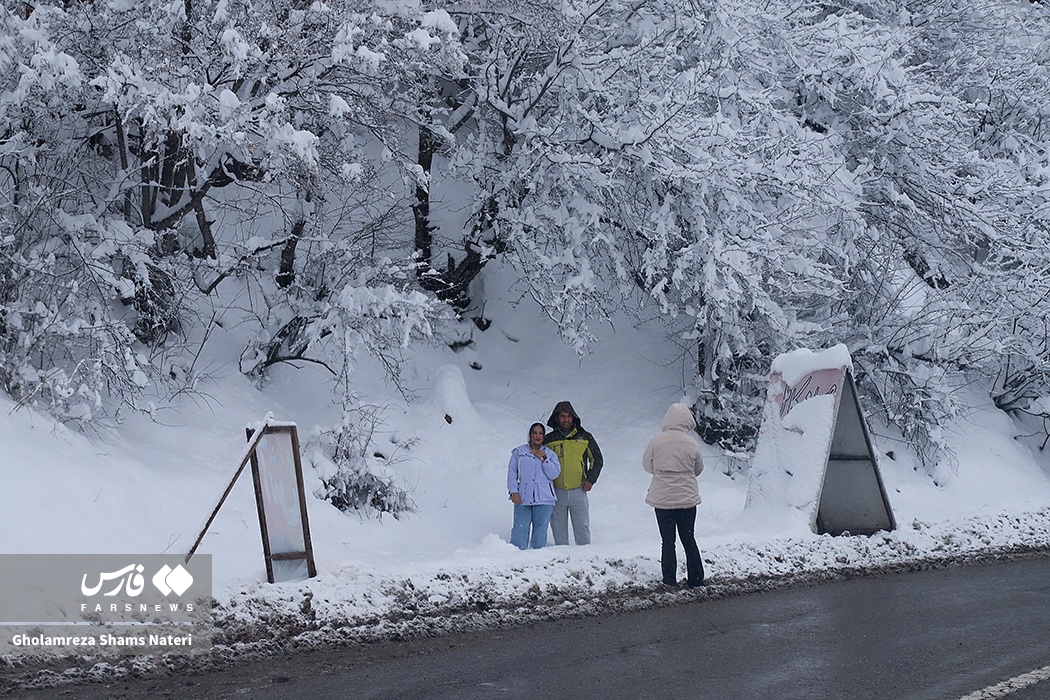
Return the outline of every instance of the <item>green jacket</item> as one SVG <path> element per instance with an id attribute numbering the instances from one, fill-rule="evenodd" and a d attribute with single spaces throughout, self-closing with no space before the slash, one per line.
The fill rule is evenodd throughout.
<path id="1" fill-rule="evenodd" d="M 603 457 L 595 438 L 581 426 L 579 417 L 568 401 L 564 401 L 557 404 L 546 424 L 553 429 L 545 436 L 544 443 L 557 454 L 561 465 L 561 473 L 554 481 L 554 487 L 562 489 L 570 489 L 579 488 L 584 480 L 593 484 L 597 481 L 603 465 Z M 557 414 L 563 410 L 568 411 L 573 417 L 573 427 L 567 432 L 563 432 L 558 426 L 556 419 Z"/>

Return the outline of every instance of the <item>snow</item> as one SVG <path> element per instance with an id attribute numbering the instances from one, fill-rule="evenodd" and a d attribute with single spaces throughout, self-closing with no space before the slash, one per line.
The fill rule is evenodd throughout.
<path id="1" fill-rule="evenodd" d="M 365 363 L 356 378 L 361 397 L 381 409 L 370 448 L 385 455 L 386 467 L 408 488 L 417 510 L 401 517 L 341 512 L 314 496 L 322 476 L 310 464 L 310 436 L 339 419 L 339 405 L 329 390 L 326 371 L 313 365 L 279 367 L 261 389 L 239 374 L 235 362 L 212 366 L 213 383 L 196 398 L 158 411 L 155 421 L 139 415 L 92 435 L 75 433 L 41 414 L 0 397 L 0 478 L 0 528 L 3 553 L 184 553 L 192 545 L 243 458 L 246 426 L 295 423 L 299 432 L 317 577 L 278 584 L 267 584 L 251 476 L 243 472 L 197 550 L 213 556 L 217 630 L 213 661 L 293 648 L 415 635 L 555 617 L 583 615 L 734 594 L 789 583 L 972 560 L 1050 546 L 1050 481 L 1038 438 L 1017 439 L 1018 428 L 974 389 L 968 400 L 974 409 L 949 432 L 957 463 L 953 477 L 940 487 L 914 469 L 915 459 L 901 444 L 873 425 L 883 479 L 900 528 L 868 537 L 832 537 L 813 534 L 803 514 L 785 522 L 784 511 L 802 496 L 776 487 L 742 519 L 749 481 L 727 476 L 726 457 L 707 445 L 696 528 L 709 583 L 705 590 L 659 590 L 659 538 L 652 510 L 643 503 L 649 480 L 640 458 L 669 404 L 683 399 L 694 361 L 655 326 L 634 326 L 624 318 L 598 330 L 591 354 L 580 357 L 543 322 L 543 310 L 510 289 L 500 292 L 498 270 L 486 271 L 487 314 L 494 322 L 485 332 L 472 329 L 474 345 L 457 353 L 443 347 L 417 350 L 402 374 L 404 396 Z M 601 446 L 607 463 L 591 495 L 593 544 L 520 551 L 508 543 L 512 512 L 504 485 L 507 456 L 560 400 L 570 400 Z M 66 680 L 166 668 L 192 661 L 140 657 L 135 660 L 82 659 Z M 796 405 L 790 420 L 813 422 L 824 396 Z M 55 682 L 55 675 L 26 672 L 25 684 Z M 827 363 L 801 353 L 794 366 Z"/>
<path id="2" fill-rule="evenodd" d="M 852 360 L 845 345 L 840 344 L 821 352 L 802 348 L 777 356 L 771 363 L 772 376 L 763 410 L 760 432 L 751 467 L 747 499 L 741 524 L 754 532 L 756 517 L 774 532 L 784 532 L 788 523 L 801 523 L 810 531 L 816 518 L 824 477 L 824 468 L 835 427 L 837 396 L 841 394 L 845 368 L 852 368 Z"/>
<path id="3" fill-rule="evenodd" d="M 431 36 L 429 32 L 424 28 L 420 28 L 406 34 L 406 39 L 414 45 L 418 49 L 424 51 L 429 50 L 432 46 L 441 44 L 443 40 Z"/>
<path id="4" fill-rule="evenodd" d="M 816 351 L 806 348 L 802 348 L 776 357 L 772 363 L 771 372 L 780 372 L 787 386 L 793 386 L 808 374 L 826 368 L 853 368 L 852 361 L 848 349 L 845 345 L 839 344 L 822 351 Z"/>
<path id="5" fill-rule="evenodd" d="M 224 89 L 220 91 L 218 97 L 220 118 L 224 121 L 228 121 L 233 114 L 240 108 L 241 104 L 239 99 L 236 94 L 229 90 Z"/>
<path id="6" fill-rule="evenodd" d="M 752 509 L 757 508 L 764 513 L 762 519 L 783 533 L 783 525 L 772 517 L 772 510 L 779 507 L 785 509 L 785 517 L 790 520 L 795 517 L 791 510 L 795 510 L 806 524 L 806 530 L 815 518 L 824 472 L 824 460 L 834 429 L 835 397 L 827 395 L 812 398 L 797 405 L 781 420 L 776 405 L 771 401 L 766 405 L 761 433 L 752 466 L 745 515 L 751 517 Z"/>
<path id="7" fill-rule="evenodd" d="M 448 35 L 458 35 L 459 31 L 458 27 L 446 10 L 433 10 L 425 13 L 421 23 L 424 28 L 433 29 L 440 33 Z"/>

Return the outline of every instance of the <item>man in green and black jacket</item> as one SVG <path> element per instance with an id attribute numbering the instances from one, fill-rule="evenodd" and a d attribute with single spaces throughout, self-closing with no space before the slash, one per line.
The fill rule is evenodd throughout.
<path id="1" fill-rule="evenodd" d="M 553 429 L 544 437 L 544 444 L 557 453 L 561 466 L 561 473 L 554 481 L 557 500 L 550 522 L 555 544 L 568 545 L 568 524 L 571 516 L 574 539 L 577 545 L 590 544 L 589 507 L 587 494 L 597 480 L 603 465 L 603 458 L 595 438 L 582 427 L 580 419 L 569 401 L 562 401 L 556 405 L 546 424 Z"/>

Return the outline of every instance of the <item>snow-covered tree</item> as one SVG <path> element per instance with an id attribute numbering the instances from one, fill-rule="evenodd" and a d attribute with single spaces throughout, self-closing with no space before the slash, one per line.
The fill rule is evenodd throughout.
<path id="1" fill-rule="evenodd" d="M 304 330 L 358 291 L 414 315 L 408 326 L 423 327 L 433 316 L 405 283 L 391 281 L 380 259 L 404 254 L 399 237 L 408 210 L 403 179 L 416 177 L 403 153 L 405 118 L 419 101 L 411 78 L 432 64 L 451 74 L 462 60 L 445 14 L 395 10 L 359 2 L 318 3 L 227 1 L 175 2 L 34 4 L 26 15 L 4 9 L 3 90 L 0 100 L 0 162 L 3 174 L 3 378 L 5 388 L 18 398 L 44 397 L 61 416 L 87 415 L 83 397 L 98 408 L 105 393 L 131 401 L 136 387 L 170 374 L 150 362 L 151 351 L 180 342 L 198 320 L 186 317 L 194 294 L 214 295 L 225 279 L 254 279 L 262 363 L 246 368 L 254 371 L 285 357 L 306 357 L 313 341 Z M 383 328 L 387 316 L 371 308 L 372 325 Z"/>
<path id="2" fill-rule="evenodd" d="M 428 341 L 446 308 L 416 287 L 406 235 L 413 189 L 421 176 L 406 148 L 422 93 L 415 77 L 425 72 L 454 75 L 463 61 L 449 15 L 396 3 L 227 0 L 145 1 L 132 3 L 38 3 L 2 11 L 0 101 L 0 256 L 0 379 L 11 396 L 46 407 L 63 419 L 96 418 L 122 406 L 149 409 L 158 396 L 197 386 L 199 348 L 220 333 L 255 329 L 240 359 L 243 371 L 260 379 L 273 364 L 291 359 L 329 367 L 348 417 L 359 408 L 351 379 L 361 351 L 374 353 L 395 375 L 400 352 L 414 343 Z M 331 456 L 341 467 L 355 456 L 346 451 Z M 337 432 L 354 431 L 355 423 L 343 419 Z M 357 439 L 337 434 L 336 444 Z"/>
<path id="3" fill-rule="evenodd" d="M 780 351 L 845 342 L 853 353 L 868 405 L 896 424 L 931 467 L 941 462 L 940 426 L 957 411 L 952 389 L 967 380 L 983 381 L 1004 410 L 1039 412 L 1047 393 L 1047 129 L 1050 14 L 1042 4 L 935 1 L 920 7 L 890 0 L 838 3 L 663 0 L 531 0 L 442 6 L 390 1 L 306 3 L 289 0 L 146 0 L 136 3 L 36 3 L 3 12 L 0 59 L 0 379 L 8 393 L 74 419 L 96 414 L 111 397 L 139 407 L 139 394 L 167 383 L 193 384 L 195 352 L 234 316 L 253 330 L 240 364 L 253 377 L 288 359 L 323 364 L 342 387 L 346 427 L 361 413 L 350 386 L 360 347 L 367 348 L 396 375 L 399 353 L 431 336 L 449 306 L 485 325 L 469 285 L 490 258 L 504 254 L 570 345 L 593 351 L 591 328 L 625 307 L 641 316 L 659 315 L 696 360 L 694 400 L 703 437 L 735 453 L 749 449 L 770 362 Z M 454 193 L 459 222 L 431 208 L 433 196 Z M 327 443 L 356 454 L 359 436 L 336 434 Z"/>
<path id="4" fill-rule="evenodd" d="M 781 84 L 779 51 L 772 12 L 754 20 L 754 8 L 671 2 L 515 3 L 514 8 L 457 15 L 471 62 L 472 87 L 478 93 L 476 129 L 461 137 L 464 146 L 453 158 L 453 170 L 477 184 L 472 232 L 483 230 L 489 249 L 504 249 L 522 272 L 522 279 L 571 343 L 582 353 L 592 338 L 587 326 L 626 305 L 642 311 L 653 303 L 700 347 L 699 402 L 704 437 L 731 446 L 745 446 L 750 420 L 742 433 L 736 427 L 753 403 L 754 379 L 766 371 L 771 354 L 810 339 L 820 328 L 811 318 L 824 316 L 841 289 L 846 257 L 837 253 L 864 227 L 855 204 L 856 187 L 836 150 L 837 140 L 808 130 L 790 111 L 795 99 L 790 86 Z"/>
<path id="5" fill-rule="evenodd" d="M 916 8 L 876 2 L 817 14 L 792 29 L 798 65 L 804 69 L 798 82 L 800 116 L 812 129 L 841 137 L 843 160 L 862 189 L 857 203 L 871 232 L 871 248 L 854 258 L 849 285 L 853 292 L 838 308 L 851 320 L 846 334 L 872 398 L 918 449 L 930 466 L 937 464 L 944 444 L 938 428 L 957 411 L 951 390 L 967 379 L 994 380 L 993 397 L 1003 409 L 1019 408 L 1046 389 L 1046 266 L 1047 131 L 1047 54 L 1039 46 L 1050 26 L 1045 8 L 996 3 L 980 5 L 947 1 Z"/>
<path id="6" fill-rule="evenodd" d="M 938 2 L 918 9 L 896 2 L 822 3 L 704 3 L 664 0 L 636 3 L 612 1 L 496 4 L 456 14 L 470 62 L 472 130 L 459 130 L 450 170 L 477 185 L 469 240 L 489 254 L 505 251 L 522 271 L 522 279 L 578 351 L 587 351 L 590 324 L 625 304 L 646 314 L 653 303 L 681 336 L 697 343 L 696 405 L 703 437 L 732 450 L 747 449 L 754 434 L 769 361 L 781 351 L 845 341 L 854 353 L 871 404 L 899 427 L 932 467 L 941 457 L 940 425 L 955 412 L 951 389 L 968 375 L 999 379 L 995 397 L 1002 407 L 1020 406 L 1046 389 L 1041 245 L 1046 232 L 1046 59 L 1038 37 L 1047 35 L 1047 15 L 1043 7 Z M 1032 291 L 1019 298 L 1012 284 Z"/>

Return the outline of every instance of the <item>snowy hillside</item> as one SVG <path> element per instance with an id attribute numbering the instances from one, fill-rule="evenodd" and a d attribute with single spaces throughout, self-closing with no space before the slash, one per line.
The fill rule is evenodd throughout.
<path id="1" fill-rule="evenodd" d="M 415 510 L 398 518 L 366 512 L 343 513 L 312 495 L 322 487 L 308 440 L 314 428 L 338 418 L 325 375 L 314 366 L 280 367 L 269 384 L 258 390 L 232 367 L 213 367 L 214 383 L 203 394 L 158 414 L 155 422 L 138 416 L 92 437 L 74 433 L 43 416 L 0 399 L 2 553 L 170 553 L 187 551 L 232 476 L 244 445 L 244 427 L 271 412 L 280 420 L 296 422 L 301 432 L 310 524 L 319 575 L 311 580 L 270 585 L 266 578 L 250 474 L 243 475 L 199 548 L 214 557 L 217 637 L 211 660 L 262 652 L 276 645 L 322 644 L 425 633 L 518 620 L 634 608 L 806 580 L 1050 547 L 1050 485 L 1042 455 L 1015 437 L 1017 428 L 973 390 L 972 411 L 952 428 L 957 474 L 941 488 L 915 469 L 907 451 L 874 426 L 882 473 L 899 529 L 869 537 L 820 537 L 803 528 L 771 534 L 738 524 L 747 488 L 746 476 L 727 477 L 719 452 L 707 446 L 696 529 L 710 584 L 703 591 L 659 591 L 659 538 L 652 510 L 643 503 L 648 481 L 639 459 L 669 403 L 682 399 L 690 360 L 658 330 L 621 321 L 603 329 L 592 353 L 580 359 L 548 330 L 535 303 L 501 287 L 497 268 L 491 269 L 488 288 L 495 321 L 486 332 L 473 331 L 474 346 L 457 353 L 440 346 L 417 354 L 402 379 L 412 397 L 405 399 L 377 373 L 360 372 L 362 401 L 383 408 L 370 445 L 414 501 Z M 570 399 L 605 453 L 606 466 L 591 496 L 593 544 L 521 552 L 508 543 L 512 510 L 504 488 L 508 452 L 525 441 L 529 423 L 546 420 L 556 401 Z M 97 659 L 80 659 L 71 677 L 128 672 L 121 662 L 97 665 Z M 135 662 L 140 670 L 161 662 L 152 658 Z M 165 664 L 197 663 L 181 658 Z"/>

